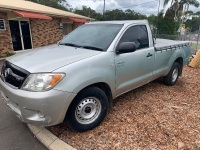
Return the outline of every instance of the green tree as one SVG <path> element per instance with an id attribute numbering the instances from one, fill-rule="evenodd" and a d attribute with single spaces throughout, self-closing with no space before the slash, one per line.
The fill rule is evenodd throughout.
<path id="1" fill-rule="evenodd" d="M 124 11 L 122 10 L 117 9 L 113 10 L 108 10 L 104 13 L 103 20 L 134 20 L 143 19 L 147 19 L 147 16 L 145 15 L 143 15 L 132 10 L 128 9 Z"/>
<path id="2" fill-rule="evenodd" d="M 145 15 L 143 15 L 132 10 L 128 9 L 124 11 L 122 10 L 117 9 L 113 10 L 107 10 L 104 14 L 103 16 L 101 13 L 98 13 L 94 10 L 89 7 L 83 6 L 82 5 L 82 9 L 77 9 L 73 10 L 74 13 L 82 15 L 93 18 L 98 21 L 102 21 L 105 20 L 103 21 L 114 20 L 134 20 L 143 19 L 147 19 L 147 16 Z"/>
<path id="3" fill-rule="evenodd" d="M 150 25 L 154 27 L 157 27 L 158 20 L 158 16 L 156 16 L 152 14 L 153 15 L 148 16 L 148 18 L 147 18 Z"/>
<path id="4" fill-rule="evenodd" d="M 194 14 L 198 15 L 200 18 L 200 11 L 199 11 Z"/>
<path id="5" fill-rule="evenodd" d="M 89 7 L 85 6 L 82 6 L 82 9 L 76 9 L 72 11 L 77 14 L 78 14 L 92 18 L 94 18 L 96 20 L 101 20 L 102 19 L 102 15 L 99 13 L 98 13 L 94 10 Z"/>
<path id="6" fill-rule="evenodd" d="M 199 7 L 199 2 L 196 0 L 181 0 L 180 3 L 187 4 L 188 3 L 190 5 L 197 7 Z M 171 2 L 171 6 L 174 0 L 164 0 L 164 7 L 170 2 Z"/>
<path id="7" fill-rule="evenodd" d="M 185 14 L 186 15 L 190 15 L 190 16 L 194 14 L 194 12 L 189 10 L 190 11 L 186 11 Z"/>
<path id="8" fill-rule="evenodd" d="M 177 34 L 176 30 L 177 31 L 181 23 L 192 15 L 192 11 L 188 11 L 190 5 L 197 7 L 199 6 L 199 2 L 196 0 L 181 0 L 179 1 L 179 5 L 175 5 L 173 4 L 174 0 L 164 0 L 164 7 L 168 5 L 167 4 L 171 3 L 171 4 L 170 8 L 168 8 L 164 16 L 163 13 L 161 13 L 158 19 L 159 19 L 158 24 L 158 32 L 161 34 Z M 182 12 L 186 11 L 186 13 L 185 14 Z M 186 10 L 183 9 L 186 8 Z M 184 15 L 184 20 L 183 18 Z"/>
<path id="9" fill-rule="evenodd" d="M 176 35 L 177 33 L 178 27 L 178 23 L 174 22 L 173 14 L 169 11 L 167 11 L 164 17 L 164 13 L 165 12 L 161 11 L 158 16 L 157 29 L 157 33 L 160 34 L 172 35 Z"/>
<path id="10" fill-rule="evenodd" d="M 69 10 L 69 6 L 70 7 L 68 3 L 64 0 L 26 0 L 29 1 L 40 4 L 55 8 L 63 10 Z"/>
<path id="11" fill-rule="evenodd" d="M 182 23 L 183 20 L 181 18 L 185 15 L 184 12 L 190 12 L 189 9 L 190 4 L 192 6 L 199 7 L 199 2 L 196 0 L 180 0 L 180 2 L 178 2 L 178 0 L 173 3 L 174 0 L 168 0 L 164 0 L 164 7 L 171 1 L 171 4 L 170 9 L 169 7 L 167 11 L 172 11 L 174 15 L 174 17 L 173 15 L 175 22 L 177 17 L 178 19 L 179 17 L 179 23 Z"/>
<path id="12" fill-rule="evenodd" d="M 195 15 L 192 16 L 192 19 L 187 19 L 184 24 L 185 24 L 185 26 L 189 28 L 191 32 L 194 32 L 199 30 L 200 20 L 200 15 L 195 14 Z"/>

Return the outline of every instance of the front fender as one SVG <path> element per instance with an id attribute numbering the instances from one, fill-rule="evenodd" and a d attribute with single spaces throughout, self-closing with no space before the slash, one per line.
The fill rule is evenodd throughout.
<path id="1" fill-rule="evenodd" d="M 74 93 L 76 94 L 83 89 L 88 86 L 97 83 L 102 82 L 108 84 L 110 87 L 112 94 L 114 94 L 115 84 L 115 73 L 114 56 L 112 52 L 102 52 L 102 53 L 96 56 L 91 57 L 72 64 L 68 65 L 57 70 L 54 71 L 57 72 L 64 72 L 66 73 L 66 77 L 55 87 L 55 89 Z"/>

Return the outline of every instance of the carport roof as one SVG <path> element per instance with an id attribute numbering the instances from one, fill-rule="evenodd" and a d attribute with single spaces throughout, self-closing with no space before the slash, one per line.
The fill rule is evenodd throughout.
<path id="1" fill-rule="evenodd" d="M 89 20 L 94 20 L 91 18 L 80 15 L 65 11 L 61 10 L 46 6 L 32 2 L 23 0 L 0 0 L 0 10 L 1 8 L 3 9 L 20 10 L 25 11 L 39 13 L 46 14 L 50 16 L 67 17 L 71 17 L 84 19 Z"/>

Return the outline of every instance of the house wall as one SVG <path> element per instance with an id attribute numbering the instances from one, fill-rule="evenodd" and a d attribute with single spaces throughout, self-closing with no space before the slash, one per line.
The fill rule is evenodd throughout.
<path id="1" fill-rule="evenodd" d="M 84 24 L 85 23 L 75 23 L 74 21 L 72 28 L 72 30 L 74 30 L 80 26 Z"/>
<path id="2" fill-rule="evenodd" d="M 33 48 L 44 46 L 56 43 L 60 40 L 61 40 L 63 36 L 62 29 L 59 29 L 60 25 L 63 21 L 63 19 L 59 18 L 54 18 L 51 21 L 38 19 L 29 19 L 30 23 L 30 28 L 32 36 L 32 40 Z M 12 42 L 11 34 L 10 32 L 9 21 L 8 19 L 16 18 L 16 16 L 12 16 L 12 12 L 0 11 L 0 19 L 4 19 L 6 28 L 6 30 L 0 30 L 0 56 L 6 56 L 7 53 L 14 53 Z M 74 23 L 69 21 L 71 20 L 66 20 L 65 18 L 64 22 L 68 22 L 73 23 L 70 25 L 72 25 L 70 30 L 74 30 L 76 28 L 80 25 L 82 25 L 82 23 Z M 19 18 L 22 19 L 23 21 L 23 18 Z"/>
<path id="3" fill-rule="evenodd" d="M 60 23 L 62 23 L 62 20 L 58 18 L 52 18 L 54 19 L 50 21 L 46 20 L 34 19 L 30 19 L 31 32 L 32 34 L 33 48 L 44 46 L 56 43 L 63 37 L 62 33 L 62 29 L 59 29 Z"/>
<path id="4" fill-rule="evenodd" d="M 4 19 L 5 22 L 6 30 L 0 30 L 0 56 L 5 56 L 7 52 L 8 53 L 13 53 L 13 49 L 11 39 L 11 37 L 9 25 L 7 14 L 6 12 L 1 12 L 0 10 L 0 19 Z"/>

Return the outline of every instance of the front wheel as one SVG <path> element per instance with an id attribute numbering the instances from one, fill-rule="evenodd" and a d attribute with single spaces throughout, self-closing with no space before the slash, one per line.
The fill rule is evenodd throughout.
<path id="1" fill-rule="evenodd" d="M 171 85 L 169 86 L 175 85 L 178 79 L 178 75 L 179 76 L 181 71 L 181 67 L 179 63 L 175 62 L 174 63 L 171 68 L 170 72 L 164 77 L 163 76 L 163 80 L 166 85 Z"/>
<path id="2" fill-rule="evenodd" d="M 96 87 L 90 87 L 80 92 L 75 98 L 72 102 L 67 113 L 66 120 L 69 127 L 77 131 L 84 131 L 89 130 L 99 125 L 105 117 L 108 111 L 109 106 L 108 99 L 105 93 L 100 89 Z"/>

